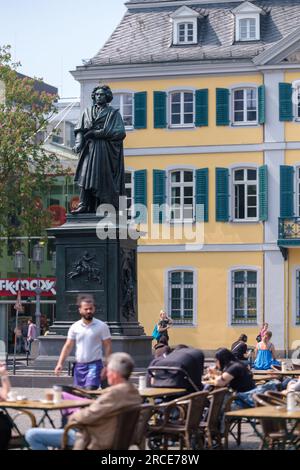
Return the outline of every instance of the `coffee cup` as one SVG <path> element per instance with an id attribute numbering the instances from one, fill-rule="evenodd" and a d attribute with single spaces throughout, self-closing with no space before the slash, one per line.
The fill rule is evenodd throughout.
<path id="1" fill-rule="evenodd" d="M 282 360 L 281 366 L 281 370 L 282 372 L 286 372 L 287 370 L 287 363 L 283 361 Z"/>
<path id="2" fill-rule="evenodd" d="M 45 400 L 51 402 L 53 402 L 54 398 L 54 393 L 52 389 L 48 389 L 50 390 L 45 390 Z"/>
<path id="3" fill-rule="evenodd" d="M 7 397 L 9 401 L 16 401 L 17 397 L 17 392 L 13 391 L 12 391 L 8 392 L 8 393 Z"/>
<path id="4" fill-rule="evenodd" d="M 144 376 L 139 376 L 139 387 L 138 385 L 139 390 L 142 390 L 146 388 L 146 377 Z"/>

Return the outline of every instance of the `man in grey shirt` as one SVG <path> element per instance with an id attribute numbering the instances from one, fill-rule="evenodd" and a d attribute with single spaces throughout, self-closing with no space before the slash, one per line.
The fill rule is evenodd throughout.
<path id="1" fill-rule="evenodd" d="M 74 385 L 83 388 L 91 390 L 99 388 L 101 384 L 101 376 L 104 377 L 105 373 L 105 369 L 103 366 L 103 354 L 106 361 L 112 351 L 111 338 L 110 332 L 108 326 L 100 320 L 94 318 L 95 310 L 94 300 L 92 296 L 81 296 L 78 300 L 79 314 L 81 315 L 81 319 L 73 324 L 68 331 L 68 337 L 62 350 L 57 364 L 55 370 L 56 375 L 59 375 L 62 370 L 65 359 L 69 356 L 75 344 L 76 347 L 76 364 L 74 370 Z"/>

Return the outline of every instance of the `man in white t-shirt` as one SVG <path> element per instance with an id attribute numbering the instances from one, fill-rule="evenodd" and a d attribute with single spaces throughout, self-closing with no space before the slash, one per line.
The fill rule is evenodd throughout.
<path id="1" fill-rule="evenodd" d="M 101 376 L 105 377 L 105 369 L 103 366 L 103 359 L 107 359 L 112 352 L 111 337 L 108 326 L 100 320 L 94 318 L 95 310 L 94 300 L 92 296 L 80 296 L 78 299 L 79 312 L 81 316 L 81 320 L 77 321 L 69 328 L 67 339 L 61 353 L 57 364 L 55 370 L 56 375 L 59 375 L 62 370 L 65 359 L 69 356 L 75 344 L 76 347 L 76 362 L 74 370 L 74 385 L 83 388 L 91 390 L 99 388 L 101 384 Z"/>

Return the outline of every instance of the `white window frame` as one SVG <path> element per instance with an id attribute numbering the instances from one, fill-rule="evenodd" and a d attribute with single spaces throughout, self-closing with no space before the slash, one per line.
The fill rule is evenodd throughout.
<path id="1" fill-rule="evenodd" d="M 172 272 L 181 272 L 185 271 L 193 273 L 193 315 L 192 322 L 188 323 L 176 323 L 174 320 L 174 328 L 188 328 L 197 326 L 198 320 L 198 271 L 195 267 L 191 266 L 173 266 L 175 267 L 170 267 L 165 270 L 165 278 L 164 293 L 165 307 L 167 312 L 171 315 L 171 289 L 170 276 Z M 181 298 L 181 305 L 183 302 L 183 298 Z"/>
<path id="2" fill-rule="evenodd" d="M 236 85 L 230 89 L 231 99 L 231 122 L 233 126 L 254 126 L 258 125 L 258 85 L 244 85 L 240 86 Z M 248 113 L 247 104 L 247 96 L 245 99 L 245 93 L 249 90 L 255 90 L 256 94 L 256 120 L 247 121 L 247 111 Z M 243 111 L 244 121 L 235 121 L 235 96 L 234 96 L 236 91 L 240 91 L 242 90 L 244 95 L 243 100 Z"/>
<path id="3" fill-rule="evenodd" d="M 292 271 L 292 323 L 294 327 L 296 327 L 300 328 L 300 321 L 298 324 L 297 321 L 297 310 L 299 306 L 300 298 L 298 298 L 297 282 L 297 278 L 298 272 L 300 276 L 300 265 L 294 265 Z"/>
<path id="4" fill-rule="evenodd" d="M 294 194 L 294 214 L 296 217 L 300 217 L 300 205 L 299 201 L 300 195 L 300 176 L 298 176 L 298 175 L 300 171 L 300 164 L 298 164 L 294 166 L 294 183 L 295 187 Z"/>
<path id="5" fill-rule="evenodd" d="M 124 99 L 124 95 L 131 95 L 132 99 L 132 124 L 130 125 L 125 125 L 125 129 L 128 130 L 133 130 L 134 128 L 135 119 L 134 112 L 134 97 L 135 93 L 133 91 L 125 90 L 114 90 L 113 92 L 113 96 L 120 96 L 120 104 L 119 108 L 118 108 L 123 119 L 124 112 L 123 114 L 123 112 L 124 102 L 123 104 Z"/>
<path id="6" fill-rule="evenodd" d="M 230 169 L 230 179 L 231 183 L 230 185 L 231 189 L 230 193 L 231 197 L 231 221 L 239 223 L 250 222 L 259 222 L 259 176 L 258 167 L 253 165 L 248 165 L 243 165 L 235 166 Z M 256 184 L 257 190 L 256 194 L 257 206 L 256 204 L 257 210 L 257 217 L 246 217 L 243 219 L 239 219 L 235 217 L 235 180 L 234 176 L 236 170 L 256 170 Z M 253 185 L 253 180 L 249 180 L 249 185 Z M 246 188 L 248 185 L 248 181 L 246 178 L 245 184 L 246 182 Z M 247 213 L 248 208 L 247 203 L 245 207 Z M 247 197 L 246 191 L 244 196 Z"/>
<path id="7" fill-rule="evenodd" d="M 236 33 L 235 39 L 237 42 L 241 42 L 256 41 L 260 40 L 260 14 L 258 13 L 239 13 L 241 14 L 236 14 L 236 29 L 235 27 Z M 250 20 L 252 19 L 256 20 L 255 21 L 255 31 L 256 33 L 254 38 L 247 37 L 246 39 L 241 38 L 241 34 L 240 21 L 243 20 Z"/>
<path id="8" fill-rule="evenodd" d="M 135 170 L 131 168 L 125 168 L 125 173 L 131 174 L 131 183 L 125 183 L 125 191 L 128 186 L 132 187 L 131 188 L 131 216 L 129 219 L 128 214 L 128 210 L 127 213 L 127 217 L 129 221 L 135 220 L 134 219 L 135 210 L 134 205 L 134 196 Z"/>
<path id="9" fill-rule="evenodd" d="M 195 90 L 183 89 L 177 89 L 168 92 L 168 118 L 169 128 L 194 128 L 195 126 Z M 184 93 L 188 93 L 192 94 L 193 98 L 193 118 L 191 123 L 184 123 Z M 174 95 L 175 94 L 180 94 L 180 123 L 178 124 L 172 124 L 172 95 Z"/>
<path id="10" fill-rule="evenodd" d="M 293 95 L 292 93 L 293 111 L 294 121 L 296 122 L 300 122 L 300 80 L 297 80 L 292 83 L 292 87 Z M 299 105 L 299 109 L 298 107 Z M 299 113 L 299 117 L 298 115 Z"/>
<path id="11" fill-rule="evenodd" d="M 181 215 L 180 219 L 171 219 L 171 214 L 169 210 L 166 217 L 166 222 L 173 225 L 178 224 L 186 224 L 195 222 L 195 205 L 196 189 L 195 172 L 195 168 L 192 166 L 171 166 L 166 168 L 166 172 L 167 176 L 166 180 L 167 188 L 167 205 L 171 211 L 172 191 L 172 183 L 171 179 L 172 173 L 179 171 L 180 172 L 189 171 L 187 172 L 192 172 L 193 180 L 192 184 L 189 183 L 188 185 L 193 187 L 193 218 L 183 218 L 183 206 L 181 206 Z M 178 183 L 182 188 L 181 193 L 181 197 L 182 195 L 184 186 L 184 181 L 179 183 Z"/>
<path id="12" fill-rule="evenodd" d="M 197 44 L 198 34 L 198 18 L 204 16 L 194 10 L 193 10 L 186 6 L 182 6 L 172 14 L 170 16 L 170 20 L 173 24 L 173 45 L 188 45 Z M 189 23 L 193 24 L 193 41 L 185 42 L 179 42 L 179 24 L 183 23 Z"/>
<path id="13" fill-rule="evenodd" d="M 182 45 L 195 44 L 195 26 L 194 22 L 190 21 L 183 21 L 177 23 L 177 43 L 178 45 Z M 182 42 L 180 39 L 180 27 L 183 26 L 184 26 L 184 39 Z M 189 35 L 188 32 L 188 25 L 192 25 L 192 39 L 190 40 L 188 40 Z"/>
<path id="14" fill-rule="evenodd" d="M 236 266 L 232 266 L 228 271 L 228 285 L 227 289 L 228 305 L 228 312 L 227 316 L 228 326 L 232 328 L 251 328 L 256 327 L 261 323 L 262 319 L 262 309 L 261 286 L 261 267 L 257 266 L 243 265 L 238 265 Z M 256 304 L 257 313 L 256 322 L 250 323 L 232 323 L 234 312 L 234 296 L 233 273 L 237 271 L 255 271 L 257 274 L 256 288 L 257 296 L 257 306 Z"/>

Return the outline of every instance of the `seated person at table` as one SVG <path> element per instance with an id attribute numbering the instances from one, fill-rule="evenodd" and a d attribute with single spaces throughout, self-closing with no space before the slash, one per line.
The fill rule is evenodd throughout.
<path id="1" fill-rule="evenodd" d="M 166 357 L 171 351 L 170 347 L 168 345 L 168 341 L 166 337 L 164 336 L 162 336 L 154 347 L 153 349 L 154 355 L 155 358 L 162 357 L 160 356 Z"/>
<path id="2" fill-rule="evenodd" d="M 215 359 L 216 358 L 216 369 L 209 369 L 209 374 L 213 380 L 215 387 L 223 387 L 227 386 L 238 392 L 246 392 L 255 388 L 255 382 L 253 381 L 252 374 L 249 370 L 246 365 L 236 359 L 232 352 L 225 348 L 221 348 L 216 351 Z"/>
<path id="3" fill-rule="evenodd" d="M 0 450 L 6 450 L 11 436 L 11 425 L 8 418 L 4 413 L 0 412 Z M 5 364 L 0 363 L 0 372 L 1 382 L 0 397 L 0 401 L 6 401 L 7 397 L 10 390 L 10 383 L 8 375 Z"/>
<path id="4" fill-rule="evenodd" d="M 232 344 L 231 349 L 232 354 L 236 357 L 237 360 L 243 361 L 247 361 L 249 355 L 247 352 L 248 347 L 247 346 L 247 337 L 245 334 L 241 334 L 238 340 Z"/>
<path id="5" fill-rule="evenodd" d="M 257 370 L 267 370 L 272 369 L 272 366 L 280 366 L 280 362 L 276 360 L 276 356 L 274 344 L 270 342 L 272 335 L 272 331 L 267 331 L 264 336 L 261 342 L 257 343 L 256 348 L 256 358 L 253 367 Z"/>
<path id="6" fill-rule="evenodd" d="M 102 391 L 103 392 L 91 405 L 76 412 L 69 417 L 69 423 L 83 425 L 87 431 L 81 429 L 77 432 L 70 430 L 68 436 L 68 446 L 74 445 L 74 450 L 81 450 L 86 448 L 90 450 L 109 450 L 112 446 L 117 424 L 116 412 L 124 410 L 130 407 L 141 405 L 141 398 L 136 387 L 128 381 L 134 366 L 133 358 L 125 353 L 114 353 L 109 357 L 107 367 L 107 378 L 110 386 Z M 25 437 L 32 450 L 46 450 L 50 447 L 59 448 L 61 445 L 61 441 L 63 433 L 62 429 L 31 429 L 26 432 Z"/>

